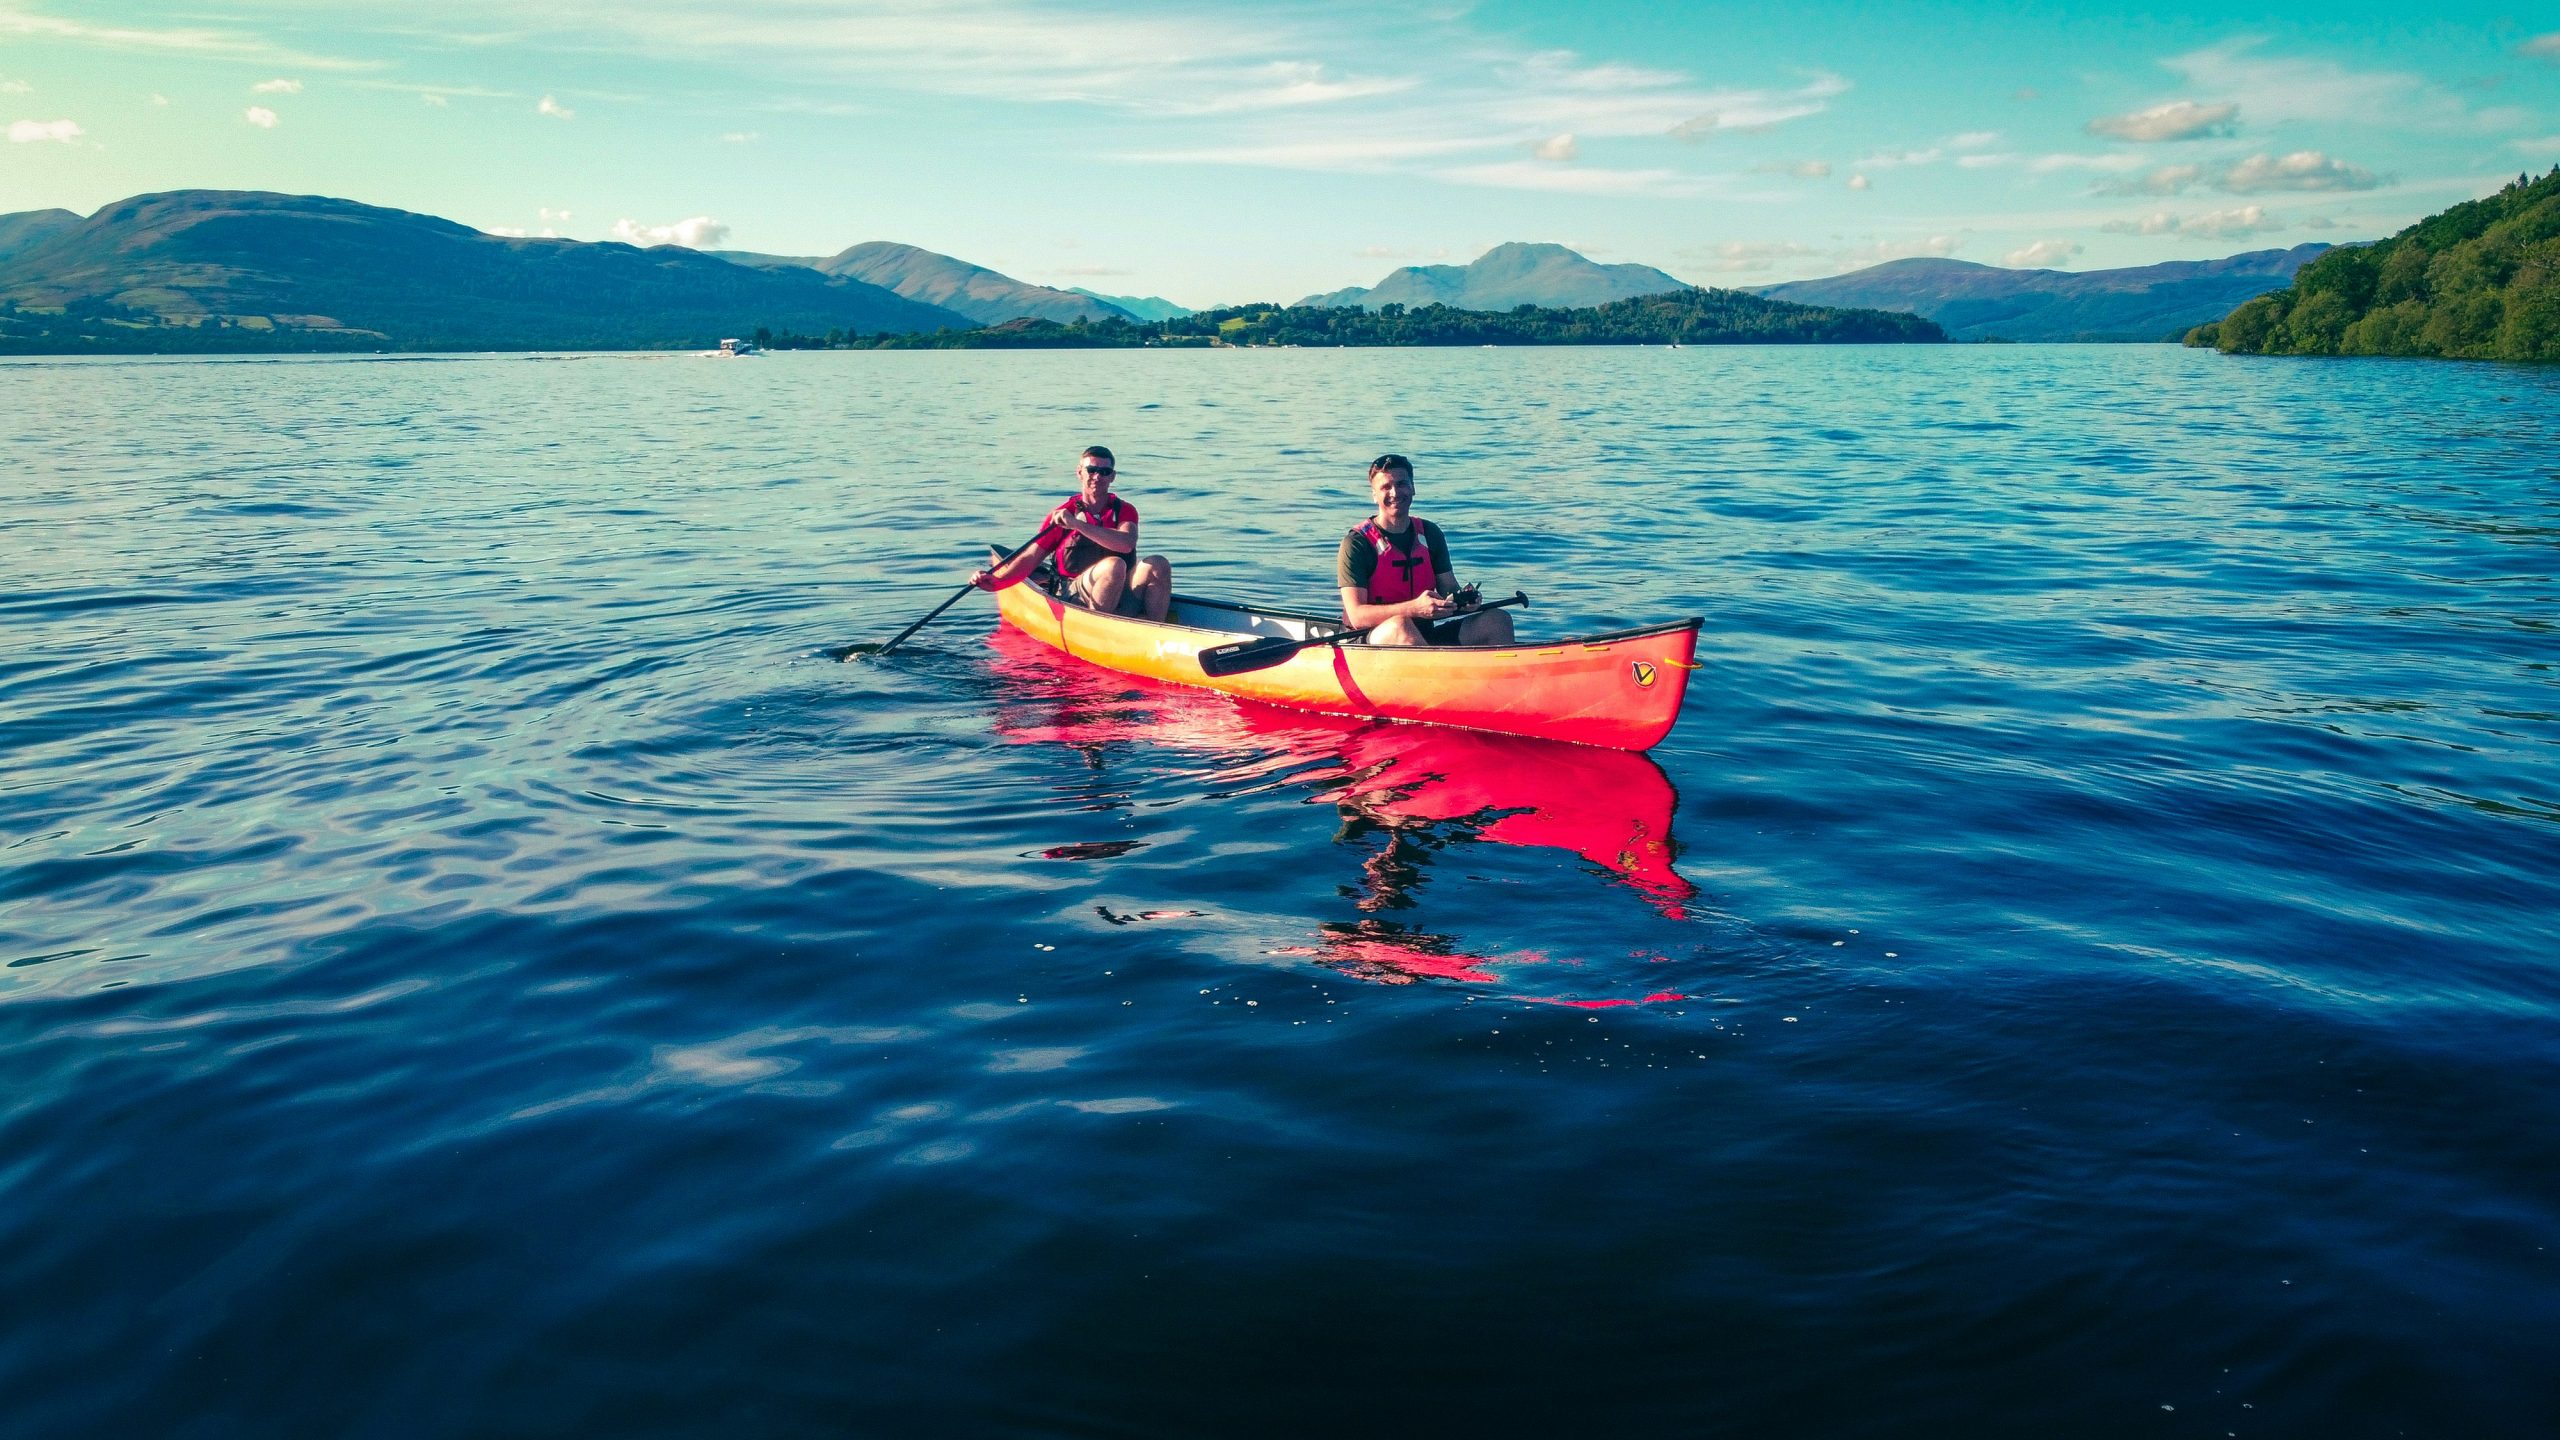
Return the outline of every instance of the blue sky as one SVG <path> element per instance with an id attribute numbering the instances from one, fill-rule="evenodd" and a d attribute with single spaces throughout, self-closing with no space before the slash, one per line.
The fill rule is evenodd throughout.
<path id="1" fill-rule="evenodd" d="M 821 255 L 872 238 L 915 243 L 1040 282 L 1217 304 L 1372 283 L 1397 264 L 1463 262 L 1503 240 L 1551 240 L 1711 285 L 1769 284 L 1917 254 L 2078 270 L 2374 236 L 2560 158 L 2560 15 L 2494 8 L 2325 3 L 2279 11 L 2202 6 L 2102 16 L 2020 5 L 1374 4 L 777 0 L 0 0 L 0 210 L 96 206 L 141 191 L 207 186 L 319 193 L 434 213 L 486 228 Z"/>

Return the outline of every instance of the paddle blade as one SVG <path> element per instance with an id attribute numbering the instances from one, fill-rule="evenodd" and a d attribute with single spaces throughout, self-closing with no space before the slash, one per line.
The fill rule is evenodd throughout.
<path id="1" fill-rule="evenodd" d="M 1282 638 L 1229 643 L 1203 650 L 1197 656 L 1204 675 L 1214 678 L 1256 671 L 1276 666 L 1313 644 L 1321 644 L 1325 641 L 1296 641 Z"/>

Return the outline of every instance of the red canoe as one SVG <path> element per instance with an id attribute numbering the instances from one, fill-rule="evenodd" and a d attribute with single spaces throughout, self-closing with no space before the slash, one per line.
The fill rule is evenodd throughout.
<path id="1" fill-rule="evenodd" d="M 1373 647 L 1358 643 L 1313 646 L 1268 669 L 1210 678 L 1198 664 L 1199 651 L 1241 639 L 1272 637 L 1301 640 L 1344 629 L 1339 618 L 1176 596 L 1166 623 L 1109 615 L 1067 603 L 1024 583 L 997 593 L 1003 620 L 1034 639 L 1105 668 L 1318 713 L 1424 722 L 1636 751 L 1659 744 L 1676 722 L 1691 671 L 1700 619 L 1581 638 L 1501 646 Z"/>

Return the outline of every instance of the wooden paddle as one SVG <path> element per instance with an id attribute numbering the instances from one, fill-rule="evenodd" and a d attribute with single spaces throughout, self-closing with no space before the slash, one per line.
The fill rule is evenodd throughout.
<path id="1" fill-rule="evenodd" d="M 887 642 L 876 647 L 858 644 L 842 647 L 832 653 L 839 662 L 859 657 L 875 658 L 888 653 L 978 587 L 973 584 L 965 584 L 921 618 L 907 627 Z M 999 569 L 1032 548 L 1039 540 L 1035 537 L 989 569 Z"/>
<path id="2" fill-rule="evenodd" d="M 1278 637 L 1229 643 L 1203 650 L 1197 656 L 1204 674 L 1214 678 L 1272 668 L 1303 650 L 1319 646 L 1340 645 L 1369 635 L 1376 625 L 1299 640 Z M 1480 605 L 1453 618 L 1516 605 L 1525 607 L 1530 603 L 1524 593 L 1515 592 L 1513 597 Z M 1445 621 L 1422 622 L 1436 625 Z"/>

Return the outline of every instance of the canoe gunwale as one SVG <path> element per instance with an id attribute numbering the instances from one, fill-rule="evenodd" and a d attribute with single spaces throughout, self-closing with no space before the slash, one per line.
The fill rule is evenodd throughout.
<path id="1" fill-rule="evenodd" d="M 1703 628 L 1703 616 L 1691 616 L 1679 620 L 1585 635 L 1560 637 L 1532 642 L 1515 641 L 1502 645 L 1438 645 L 1423 647 L 1380 647 L 1376 648 L 1422 648 L 1437 652 L 1479 652 L 1538 651 L 1573 645 L 1596 645 Z M 1339 616 L 1327 616 L 1281 607 L 1242 603 L 1176 594 L 1170 598 L 1177 604 L 1347 629 Z M 1198 634 L 1234 637 L 1251 635 L 1249 631 L 1226 631 L 1095 611 L 1070 600 L 1058 602 L 1094 618 Z M 1313 636 L 1320 645 L 1331 637 Z"/>

